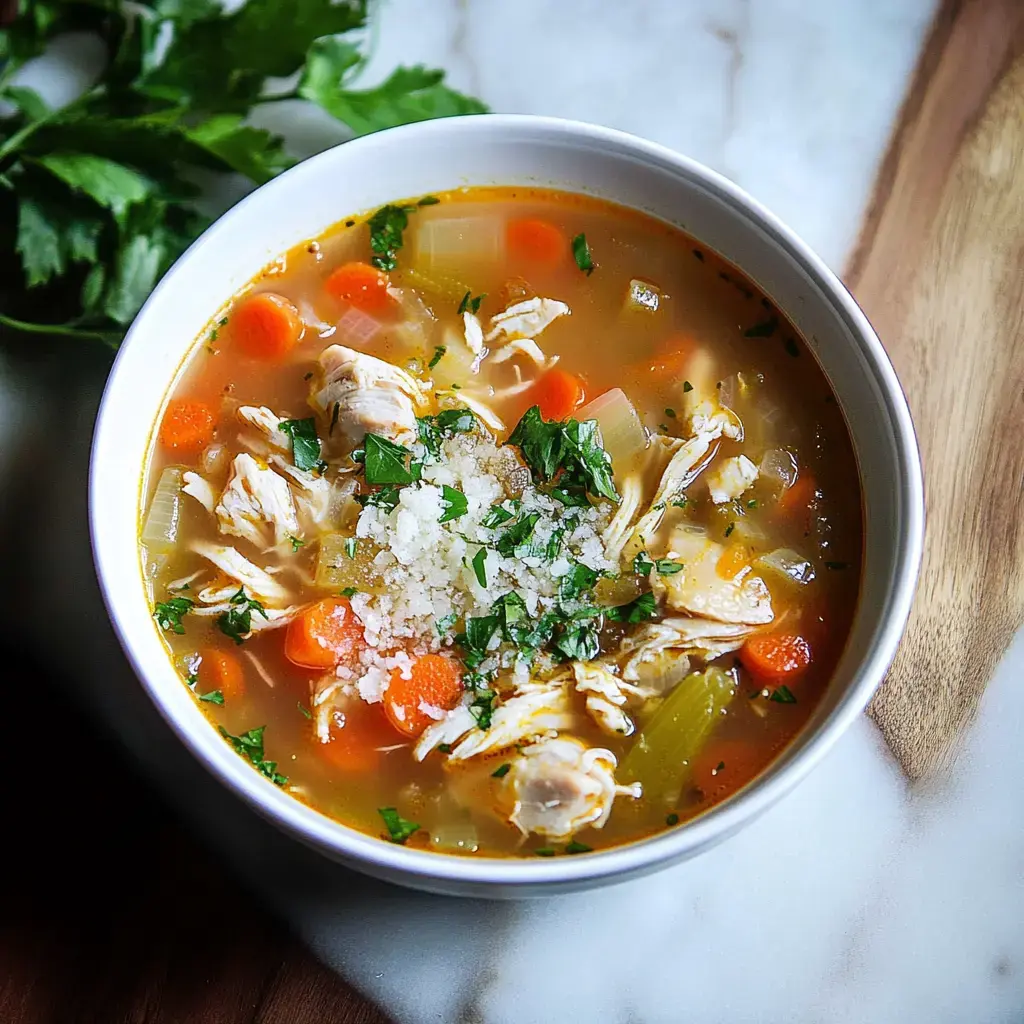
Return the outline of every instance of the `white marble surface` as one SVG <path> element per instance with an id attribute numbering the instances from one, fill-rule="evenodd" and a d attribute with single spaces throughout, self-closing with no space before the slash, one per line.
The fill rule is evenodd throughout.
<path id="1" fill-rule="evenodd" d="M 638 882 L 595 893 L 528 904 L 498 905 L 405 893 L 341 871 L 284 839 L 226 796 L 174 743 L 123 667 L 99 608 L 91 608 L 76 659 L 82 692 L 115 727 L 179 805 L 325 959 L 402 1021 L 535 1024 L 569 1018 L 602 1024 L 659 1024 L 663 1022 L 996 1022 L 1024 1020 L 1024 686 L 1024 639 L 1005 659 L 954 774 L 926 789 L 908 789 L 868 720 L 862 719 L 807 781 L 746 831 L 699 859 Z M 454 83 L 483 97 L 496 110 L 576 116 L 630 130 L 683 150 L 733 177 L 788 221 L 839 270 L 851 246 L 911 68 L 936 2 L 930 0 L 565 0 L 393 0 L 384 8 L 369 80 L 401 61 L 447 66 Z M 27 439 L 48 429 L 25 386 L 0 367 L 0 430 L 13 423 Z M 52 556 L 75 596 L 91 583 L 79 516 L 75 533 L 66 522 Z M 314 115 L 284 109 L 274 115 L 301 153 L 340 135 Z M 77 419 L 87 433 L 100 377 L 93 373 L 90 387 L 62 398 L 63 424 Z M 56 494 L 82 502 L 85 444 L 75 440 Z M 25 607 L 52 607 L 63 598 L 27 584 Z M 15 562 L 10 579 L 39 577 Z M 80 619 L 81 601 L 67 615 Z"/>

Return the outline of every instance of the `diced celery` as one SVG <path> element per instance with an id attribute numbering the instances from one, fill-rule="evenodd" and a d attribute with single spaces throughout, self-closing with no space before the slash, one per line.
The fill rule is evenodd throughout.
<path id="1" fill-rule="evenodd" d="M 620 782 L 641 782 L 646 800 L 667 805 L 674 805 L 692 769 L 692 762 L 704 745 L 736 692 L 735 681 L 720 668 L 713 666 L 700 673 L 691 673 L 668 696 L 640 732 L 622 763 L 619 774 Z"/>
<path id="2" fill-rule="evenodd" d="M 481 214 L 461 217 L 436 217 L 419 219 L 413 227 L 412 235 L 413 263 L 417 269 L 432 277 L 438 274 L 449 274 L 468 266 L 497 266 L 504 256 L 504 222 L 498 216 Z"/>
<path id="3" fill-rule="evenodd" d="M 632 279 L 629 284 L 629 288 L 625 304 L 625 311 L 632 312 L 652 313 L 658 311 L 661 295 L 660 291 L 654 284 L 638 279 Z"/>

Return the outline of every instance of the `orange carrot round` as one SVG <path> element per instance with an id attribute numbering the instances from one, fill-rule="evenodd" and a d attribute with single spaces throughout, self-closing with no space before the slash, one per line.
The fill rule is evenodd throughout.
<path id="1" fill-rule="evenodd" d="M 244 671 L 238 658 L 232 653 L 213 647 L 208 647 L 199 650 L 200 662 L 196 673 L 202 692 L 219 690 L 227 701 L 243 697 L 245 689 Z"/>
<path id="2" fill-rule="evenodd" d="M 507 228 L 506 239 L 510 254 L 523 260 L 548 268 L 556 266 L 567 259 L 570 249 L 567 239 L 559 228 L 547 221 L 535 218 L 525 218 L 510 221 Z"/>
<path id="3" fill-rule="evenodd" d="M 744 544 L 733 544 L 726 547 L 716 563 L 716 573 L 724 579 L 734 579 L 750 562 L 750 551 Z"/>
<path id="4" fill-rule="evenodd" d="M 345 772 L 358 773 L 368 773 L 378 766 L 384 748 L 395 745 L 394 731 L 381 709 L 380 705 L 369 705 L 354 699 L 349 707 L 332 718 L 329 730 L 330 738 L 327 743 L 322 743 L 316 733 L 312 732 L 312 740 L 319 755 L 332 766 Z"/>
<path id="5" fill-rule="evenodd" d="M 744 667 L 758 680 L 773 683 L 788 683 L 802 675 L 810 666 L 812 659 L 811 647 L 805 638 L 797 634 L 759 634 L 748 639 L 740 649 L 739 656 Z"/>
<path id="6" fill-rule="evenodd" d="M 427 654 L 418 658 L 412 666 L 408 678 L 403 677 L 401 669 L 393 670 L 384 698 L 385 711 L 393 726 L 404 735 L 417 736 L 437 718 L 423 708 L 444 712 L 452 709 L 458 704 L 463 692 L 460 666 L 453 659 L 436 654 Z"/>
<path id="7" fill-rule="evenodd" d="M 802 472 L 792 486 L 780 495 L 777 504 L 777 509 L 784 514 L 793 516 L 809 513 L 817 500 L 817 482 L 810 473 Z"/>
<path id="8" fill-rule="evenodd" d="M 693 354 L 695 342 L 691 335 L 678 331 L 671 334 L 663 340 L 654 353 L 643 365 L 643 369 L 657 380 L 681 384 L 685 379 L 685 375 Z"/>
<path id="9" fill-rule="evenodd" d="M 583 381 L 578 377 L 559 368 L 555 367 L 543 374 L 535 383 L 530 392 L 531 401 L 540 407 L 541 415 L 548 420 L 562 420 L 570 416 L 576 408 L 584 404 L 586 397 Z"/>
<path id="10" fill-rule="evenodd" d="M 393 306 L 393 301 L 387 291 L 390 281 L 388 274 L 368 264 L 360 262 L 349 262 L 335 269 L 325 281 L 325 287 L 329 294 L 338 300 L 347 302 L 369 314 L 384 314 Z"/>
<path id="11" fill-rule="evenodd" d="M 692 760 L 690 777 L 692 784 L 700 788 L 706 795 L 716 795 L 736 789 L 752 779 L 764 765 L 770 755 L 755 744 L 738 738 L 726 739 L 717 739 L 713 737 Z"/>
<path id="12" fill-rule="evenodd" d="M 327 670 L 358 654 L 364 646 L 363 627 L 353 611 L 349 600 L 343 596 L 324 599 L 307 608 L 289 623 L 285 633 L 284 652 L 287 659 L 299 667 Z"/>
<path id="13" fill-rule="evenodd" d="M 212 441 L 215 424 L 215 418 L 212 410 L 206 403 L 188 399 L 175 399 L 169 402 L 158 433 L 158 440 L 164 448 L 182 453 L 198 453 Z"/>
<path id="14" fill-rule="evenodd" d="M 300 339 L 304 330 L 304 324 L 296 307 L 288 299 L 273 293 L 258 293 L 243 300 L 231 314 L 229 321 L 231 334 L 240 350 L 249 357 L 271 361 L 279 360 L 286 356 Z"/>

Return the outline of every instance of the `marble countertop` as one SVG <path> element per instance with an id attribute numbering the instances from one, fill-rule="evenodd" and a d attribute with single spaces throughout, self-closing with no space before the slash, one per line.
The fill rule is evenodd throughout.
<path id="1" fill-rule="evenodd" d="M 979 719 L 952 776 L 923 788 L 908 787 L 868 719 L 860 719 L 811 777 L 740 835 L 689 863 L 600 892 L 518 904 L 498 904 L 410 894 L 343 871 L 291 843 L 228 797 L 177 745 L 129 675 L 98 603 L 82 625 L 87 646 L 76 654 L 82 691 L 166 787 L 181 811 L 213 840 L 321 957 L 403 1022 L 530 1024 L 573 1018 L 599 1023 L 1008 1021 L 1024 1018 L 1024 725 L 1024 638 L 1018 638 L 986 694 Z M 832 0 L 566 0 L 556 5 L 539 0 L 391 0 L 382 11 L 369 78 L 403 61 L 446 67 L 454 84 L 482 97 L 494 110 L 550 114 L 595 121 L 644 135 L 692 155 L 733 178 L 786 220 L 840 272 L 851 249 L 912 68 L 936 6 L 935 0 Z M 42 429 L 26 391 L 0 367 L 0 433 Z M 280 109 L 273 114 L 298 153 L 319 148 L 338 134 L 314 114 Z M 94 590 L 84 532 L 77 523 L 52 554 L 62 572 Z M 83 503 L 85 442 L 67 455 L 61 493 Z M 101 378 L 96 377 L 69 417 L 89 424 Z M 36 589 L 28 605 L 50 599 Z"/>

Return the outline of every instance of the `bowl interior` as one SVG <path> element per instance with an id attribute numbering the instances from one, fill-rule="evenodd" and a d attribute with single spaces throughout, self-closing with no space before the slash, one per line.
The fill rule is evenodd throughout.
<path id="1" fill-rule="evenodd" d="M 371 135 L 313 158 L 253 193 L 206 232 L 164 278 L 136 320 L 111 372 L 94 439 L 90 498 L 94 551 L 108 609 L 133 666 L 168 723 L 216 775 L 266 816 L 325 853 L 391 880 L 446 892 L 521 895 L 575 888 L 644 871 L 696 852 L 731 832 L 773 802 L 805 773 L 865 705 L 891 659 L 908 612 L 919 559 L 923 516 L 917 453 L 907 407 L 884 351 L 857 307 L 823 264 L 772 216 L 728 181 L 670 151 L 611 130 L 534 117 L 491 116 L 431 122 Z M 677 225 L 742 269 L 795 322 L 831 381 L 850 428 L 860 469 L 865 507 L 865 562 L 861 596 L 849 643 L 826 695 L 802 734 L 769 770 L 744 790 L 681 829 L 591 856 L 539 862 L 465 858 L 406 850 L 350 830 L 290 798 L 243 763 L 214 731 L 181 684 L 152 622 L 137 552 L 141 478 L 152 428 L 172 380 L 206 322 L 229 297 L 275 257 L 351 213 L 407 197 L 466 185 L 540 185 L 601 196 Z"/>

